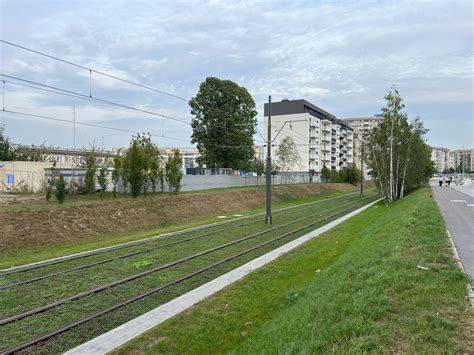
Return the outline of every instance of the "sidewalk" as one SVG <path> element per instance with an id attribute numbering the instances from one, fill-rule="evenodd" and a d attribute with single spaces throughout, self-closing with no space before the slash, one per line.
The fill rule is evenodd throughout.
<path id="1" fill-rule="evenodd" d="M 474 192 L 473 186 L 466 186 L 446 187 L 432 186 L 433 194 L 442 210 L 448 229 L 451 235 L 459 255 L 464 271 L 471 277 L 471 285 L 473 285 L 474 275 Z"/>

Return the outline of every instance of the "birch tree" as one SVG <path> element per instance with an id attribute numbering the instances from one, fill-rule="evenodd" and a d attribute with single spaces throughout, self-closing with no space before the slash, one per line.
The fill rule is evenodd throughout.
<path id="1" fill-rule="evenodd" d="M 404 108 L 403 100 L 396 88 L 392 87 L 389 93 L 385 96 L 386 106 L 382 108 L 384 119 L 382 123 L 367 134 L 365 138 L 368 148 L 365 153 L 367 161 L 377 182 L 378 187 L 388 203 L 392 202 L 404 196 L 408 192 L 419 187 L 429 179 L 434 170 L 430 157 L 429 148 L 423 139 L 427 132 L 419 117 L 409 124 L 407 114 L 401 110 Z"/>

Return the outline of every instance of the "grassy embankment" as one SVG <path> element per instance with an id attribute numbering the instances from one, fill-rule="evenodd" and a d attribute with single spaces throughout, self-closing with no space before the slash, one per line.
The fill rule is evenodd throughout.
<path id="1" fill-rule="evenodd" d="M 456 266 L 447 239 L 443 219 L 427 187 L 388 207 L 379 204 L 279 259 L 191 309 L 157 327 L 118 350 L 116 354 L 163 353 L 269 353 L 353 353 L 376 352 L 441 353 L 469 352 L 473 349 L 472 338 L 472 311 L 465 296 L 467 279 Z M 418 265 L 430 268 L 423 271 Z"/>
<path id="2" fill-rule="evenodd" d="M 96 197 L 78 196 L 61 206 L 55 202 L 35 201 L 0 208 L 0 223 L 4 232 L 0 236 L 0 269 L 94 249 L 145 238 L 159 234 L 222 221 L 218 216 L 224 214 L 226 219 L 235 218 L 234 214 L 250 214 L 263 211 L 265 191 L 264 186 L 252 187 L 219 189 L 174 195 L 163 194 L 142 196 L 135 200 L 128 197 L 101 201 Z M 274 208 L 281 208 L 356 191 L 358 187 L 346 184 L 303 184 L 299 185 L 274 186 Z"/>

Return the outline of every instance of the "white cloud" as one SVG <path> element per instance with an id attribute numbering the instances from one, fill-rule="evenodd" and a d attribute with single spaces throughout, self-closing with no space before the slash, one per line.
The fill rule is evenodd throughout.
<path id="1" fill-rule="evenodd" d="M 440 122 L 440 111 L 448 120 L 451 109 L 467 127 L 472 126 L 473 104 L 472 2 L 460 0 L 455 2 L 425 1 L 316 3 L 199 1 L 191 2 L 120 2 L 114 1 L 69 3 L 24 1 L 4 3 L 1 18 L 4 38 L 96 69 L 185 97 L 194 96 L 200 83 L 206 76 L 213 75 L 234 80 L 247 87 L 254 97 L 259 111 L 268 94 L 278 98 L 304 98 L 340 116 L 372 114 L 383 104 L 382 98 L 392 84 L 397 84 L 408 106 L 413 105 L 433 132 L 444 129 Z M 2 45 L 2 71 L 86 93 L 89 91 L 88 72 Z M 93 75 L 94 94 L 115 101 L 188 117 L 189 111 L 186 102 L 175 100 L 107 78 Z M 151 121 L 126 111 L 105 109 L 101 106 L 93 110 L 86 101 L 81 108 L 96 120 L 125 125 L 135 122 L 151 128 Z M 63 98 L 26 95 L 23 105 L 43 112 L 60 113 L 58 107 L 65 104 L 70 112 L 71 102 Z M 454 137 L 443 135 L 439 145 L 470 144 L 469 130 L 465 130 Z M 187 130 L 182 133 L 172 122 L 162 123 L 162 130 L 189 137 Z M 52 136 L 61 144 L 61 134 Z M 21 140 L 22 132 L 11 132 Z M 123 145 L 121 140 L 111 144 Z"/>

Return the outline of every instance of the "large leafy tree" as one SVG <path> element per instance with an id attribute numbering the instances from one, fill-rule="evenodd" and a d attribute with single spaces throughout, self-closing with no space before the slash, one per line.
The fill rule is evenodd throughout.
<path id="1" fill-rule="evenodd" d="M 196 144 L 201 155 L 200 162 L 212 167 L 242 168 L 249 166 L 255 154 L 253 136 L 256 132 L 256 117 L 257 113 L 254 100 L 247 90 L 230 80 L 224 80 L 214 77 L 209 77 L 201 84 L 197 96 L 190 100 L 191 114 L 195 116 L 192 122 L 192 142 Z"/>
<path id="2" fill-rule="evenodd" d="M 403 197 L 405 193 L 417 188 L 428 181 L 429 177 L 435 172 L 431 159 L 429 147 L 425 142 L 424 137 L 427 132 L 419 118 L 412 122 L 408 122 L 408 115 L 402 111 L 404 107 L 403 100 L 396 88 L 392 87 L 389 93 L 385 96 L 386 106 L 382 108 L 384 120 L 381 124 L 370 131 L 366 138 L 367 149 L 364 149 L 367 161 L 377 182 L 378 187 L 388 203 Z"/>

